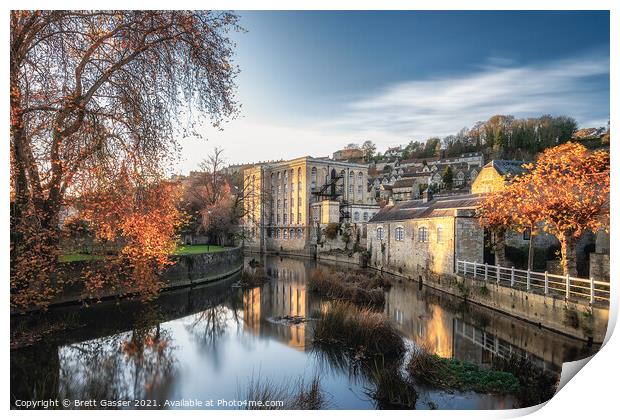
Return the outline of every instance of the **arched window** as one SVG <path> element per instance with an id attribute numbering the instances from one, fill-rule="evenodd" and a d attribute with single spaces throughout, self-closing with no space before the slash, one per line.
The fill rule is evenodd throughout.
<path id="1" fill-rule="evenodd" d="M 395 240 L 398 241 L 403 241 L 404 237 L 404 229 L 401 227 L 397 227 L 395 230 Z"/>
<path id="2" fill-rule="evenodd" d="M 360 183 L 360 185 L 363 181 L 363 174 L 364 173 L 360 172 L 358 174 L 358 183 Z"/>
<path id="3" fill-rule="evenodd" d="M 297 231 L 297 237 L 300 239 L 304 238 L 303 237 L 303 230 L 300 228 L 298 228 Z"/>
<path id="4" fill-rule="evenodd" d="M 354 183 L 354 176 L 355 176 L 353 171 L 352 171 L 350 172 L 349 173 L 349 183 Z"/>
<path id="5" fill-rule="evenodd" d="M 288 239 L 288 231 L 287 229 L 283 229 L 283 235 L 282 239 L 284 239 L 284 240 Z"/>
<path id="6" fill-rule="evenodd" d="M 428 240 L 428 229 L 425 227 L 422 227 L 418 228 L 418 241 L 421 242 L 427 242 Z"/>
<path id="7" fill-rule="evenodd" d="M 377 239 L 382 240 L 383 240 L 384 235 L 383 234 L 383 229 L 382 227 L 378 227 L 376 231 L 377 237 Z"/>
<path id="8" fill-rule="evenodd" d="M 368 212 L 364 212 L 363 215 L 363 221 L 368 221 Z"/>
<path id="9" fill-rule="evenodd" d="M 279 227 L 276 231 L 276 238 L 280 238 L 280 231 L 281 231 Z"/>
<path id="10" fill-rule="evenodd" d="M 299 183 L 301 180 L 302 174 L 302 170 L 300 166 L 297 171 L 297 179 Z"/>
<path id="11" fill-rule="evenodd" d="M 354 221 L 359 221 L 359 212 L 357 211 L 355 212 L 354 213 Z"/>
<path id="12" fill-rule="evenodd" d="M 290 239 L 295 239 L 295 229 L 290 229 Z"/>

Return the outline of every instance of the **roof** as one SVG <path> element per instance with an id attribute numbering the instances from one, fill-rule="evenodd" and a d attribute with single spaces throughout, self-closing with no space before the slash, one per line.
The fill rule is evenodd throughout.
<path id="1" fill-rule="evenodd" d="M 414 184 L 415 179 L 413 178 L 403 178 L 394 182 L 393 186 L 392 186 L 394 189 L 399 188 L 412 188 Z"/>
<path id="2" fill-rule="evenodd" d="M 518 175 L 525 172 L 527 170 L 523 166 L 526 162 L 522 161 L 510 160 L 493 160 L 484 166 L 486 167 L 493 166 L 499 174 L 503 176 L 512 175 Z"/>
<path id="3" fill-rule="evenodd" d="M 484 194 L 464 194 L 435 199 L 425 203 L 421 200 L 414 200 L 402 202 L 390 206 L 386 206 L 382 209 L 370 219 L 369 223 L 373 223 L 389 221 L 396 221 L 436 217 L 440 217 L 453 215 L 455 209 L 473 209 L 479 206 L 484 198 Z"/>

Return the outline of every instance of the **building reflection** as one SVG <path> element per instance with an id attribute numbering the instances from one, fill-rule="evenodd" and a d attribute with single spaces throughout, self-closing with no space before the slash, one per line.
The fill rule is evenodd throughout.
<path id="1" fill-rule="evenodd" d="M 562 335 L 541 329 L 531 324 L 498 314 L 489 309 L 470 304 L 465 304 L 462 299 L 450 296 L 426 287 L 419 291 L 416 283 L 395 283 L 392 289 L 387 295 L 385 313 L 392 320 L 403 335 L 415 343 L 440 356 L 471 362 L 486 368 L 490 368 L 494 357 L 507 358 L 513 355 L 530 359 L 535 365 L 550 371 L 560 372 L 563 362 L 571 360 L 577 360 L 591 353 L 585 344 L 580 348 L 575 346 L 575 341 Z"/>
<path id="2" fill-rule="evenodd" d="M 311 337 L 307 332 L 307 324 L 303 322 L 296 324 L 287 323 L 278 319 L 285 316 L 311 318 L 320 311 L 320 300 L 306 293 L 306 286 L 307 274 L 310 270 L 309 261 L 289 259 L 278 259 L 268 258 L 266 262 L 266 273 L 272 280 L 261 287 L 257 287 L 243 292 L 243 300 L 244 326 L 246 330 L 258 336 L 267 336 L 275 339 L 292 347 L 303 351 L 309 348 Z"/>

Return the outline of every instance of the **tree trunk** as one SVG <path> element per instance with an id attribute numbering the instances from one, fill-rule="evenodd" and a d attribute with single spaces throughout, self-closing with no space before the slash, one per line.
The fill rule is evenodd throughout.
<path id="1" fill-rule="evenodd" d="M 494 248 L 495 252 L 495 265 L 504 267 L 506 266 L 505 247 L 505 236 L 506 232 L 505 229 L 498 229 L 495 233 L 495 244 Z"/>
<path id="2" fill-rule="evenodd" d="M 528 270 L 532 270 L 533 269 L 534 255 L 534 241 L 535 235 L 533 234 L 531 228 L 530 231 L 529 245 L 528 256 Z"/>
<path id="3" fill-rule="evenodd" d="M 564 233 L 559 236 L 561 247 L 561 252 L 562 256 L 561 263 L 564 275 L 577 276 L 577 268 L 576 247 L 578 239 L 574 237 L 571 233 Z"/>

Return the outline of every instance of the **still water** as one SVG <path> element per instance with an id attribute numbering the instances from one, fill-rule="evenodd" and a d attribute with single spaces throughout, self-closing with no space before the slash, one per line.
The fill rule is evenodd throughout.
<path id="1" fill-rule="evenodd" d="M 236 289 L 237 276 L 209 285 L 163 293 L 155 302 L 145 303 L 129 300 L 101 303 L 85 309 L 80 307 L 49 310 L 47 314 L 12 319 L 12 328 L 42 328 L 60 321 L 70 327 L 65 332 L 51 333 L 35 344 L 11 350 L 11 401 L 38 399 L 124 400 L 143 399 L 166 401 L 213 400 L 217 408 L 234 408 L 217 401 L 245 400 L 249 383 L 266 382 L 289 388 L 318 377 L 329 401 L 329 409 L 371 409 L 377 407 L 371 396 L 373 385 L 364 378 L 340 366 L 336 366 L 312 348 L 312 324 L 325 302 L 306 291 L 306 280 L 317 263 L 311 260 L 281 257 L 264 257 L 263 263 L 271 280 L 263 286 L 248 290 Z M 514 353 L 527 357 L 537 365 L 549 371 L 559 373 L 563 362 L 584 358 L 592 352 L 584 343 L 472 304 L 409 281 L 394 278 L 391 290 L 387 293 L 385 312 L 397 327 L 409 345 L 423 345 L 441 356 L 468 361 L 489 369 L 494 358 L 508 356 Z M 419 382 L 415 385 L 419 394 L 416 408 L 471 409 L 494 409 L 513 408 L 517 403 L 514 397 L 434 390 Z M 292 325 L 277 321 L 277 317 L 286 315 L 310 318 L 309 322 Z"/>

